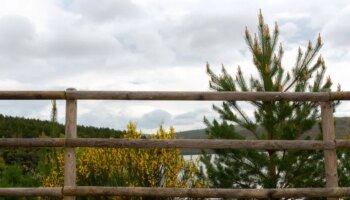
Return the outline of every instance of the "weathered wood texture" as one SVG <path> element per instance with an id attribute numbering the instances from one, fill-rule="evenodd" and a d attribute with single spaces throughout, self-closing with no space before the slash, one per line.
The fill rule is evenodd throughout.
<path id="1" fill-rule="evenodd" d="M 334 122 L 333 113 L 333 109 L 332 102 L 328 101 L 330 102 L 321 102 L 321 109 L 322 123 L 323 141 L 326 142 L 334 142 L 335 140 Z M 324 150 L 325 164 L 325 165 L 326 187 L 329 188 L 338 186 L 337 162 L 336 148 L 332 148 L 334 149 L 328 149 Z M 335 200 L 335 198 L 327 198 L 330 200 Z"/>
<path id="2" fill-rule="evenodd" d="M 176 139 L 166 140 L 132 139 L 117 139 L 81 138 L 76 139 L 66 139 L 66 146 L 79 147 L 95 147 L 118 148 L 186 148 L 209 149 L 277 149 L 283 150 L 286 149 L 298 149 L 311 150 L 330 149 L 334 149 L 334 142 L 330 142 L 326 143 L 322 141 L 314 141 L 300 140 L 296 141 L 286 140 L 234 140 L 212 139 Z"/>
<path id="3" fill-rule="evenodd" d="M 154 140 L 144 139 L 118 139 L 112 138 L 110 139 L 104 138 L 29 138 L 0 138 L 0 148 L 3 147 L 89 147 L 112 148 L 181 148 L 185 149 L 189 148 L 198 149 L 239 149 L 282 150 L 290 149 L 313 150 L 321 150 L 328 149 L 332 150 L 335 148 L 350 148 L 350 140 L 321 141 L 309 140 L 232 140 L 210 139 L 173 139 L 169 140 L 165 139 Z"/>
<path id="4" fill-rule="evenodd" d="M 27 100 L 34 99 L 32 100 L 58 99 L 66 99 L 66 93 L 63 91 L 0 91 L 0 99 L 15 100 Z"/>
<path id="5" fill-rule="evenodd" d="M 350 187 L 320 188 L 299 188 L 277 189 L 212 189 L 200 188 L 196 189 L 182 188 L 158 188 L 136 187 L 112 187 L 90 186 L 78 186 L 76 187 L 59 187 L 47 188 L 49 187 L 41 188 L 0 188 L 0 196 L 13 196 L 18 197 L 41 196 L 49 196 L 62 197 L 63 195 L 80 196 L 96 196 L 100 195 L 115 196 L 141 196 L 164 197 L 181 197 L 214 198 L 289 198 L 293 197 L 297 198 L 308 197 L 339 197 L 350 196 Z"/>
<path id="6" fill-rule="evenodd" d="M 164 197 L 181 197 L 214 198 L 288 198 L 295 197 L 293 198 L 312 197 L 337 197 L 350 196 L 350 187 L 342 188 L 299 188 L 277 189 L 199 189 L 191 188 L 193 189 L 183 188 L 158 188 L 136 187 L 108 187 L 86 186 L 79 186 L 77 187 L 65 187 L 63 190 L 63 194 L 67 195 L 88 196 L 106 195 L 113 196 L 141 196 Z"/>
<path id="7" fill-rule="evenodd" d="M 17 197 L 44 196 L 49 196 L 62 197 L 62 187 L 40 187 L 36 188 L 32 187 L 26 188 L 0 188 L 0 196 L 8 196 Z"/>
<path id="8" fill-rule="evenodd" d="M 76 152 L 74 147 L 65 147 L 65 152 L 64 159 L 65 157 L 64 168 L 64 186 L 76 186 Z M 76 138 L 77 136 L 77 101 L 75 100 L 67 100 L 66 103 L 66 120 L 65 139 Z M 75 196 L 64 196 L 64 200 L 75 200 Z M 66 91 L 72 91 L 75 89 L 69 89 Z"/>
<path id="9" fill-rule="evenodd" d="M 310 92 L 306 93 L 300 92 L 210 92 L 172 91 L 171 92 L 167 91 L 76 91 L 68 90 L 66 91 L 0 91 L 0 100 L 27 100 L 31 99 L 35 100 L 46 99 L 69 99 L 114 100 L 162 100 L 205 101 L 220 101 L 225 100 L 248 101 L 252 100 L 257 101 L 276 101 L 280 100 L 293 101 L 320 101 L 343 100 L 350 100 L 350 92 Z"/>
<path id="10" fill-rule="evenodd" d="M 65 142 L 65 139 L 63 138 L 0 138 L 0 147 L 63 147 Z"/>
<path id="11" fill-rule="evenodd" d="M 329 91 L 330 98 L 329 101 L 340 100 L 350 100 L 350 92 L 348 91 L 335 92 L 331 92 Z"/>
<path id="12" fill-rule="evenodd" d="M 328 101 L 331 95 L 327 92 L 302 93 L 272 92 L 192 92 L 176 91 L 170 92 L 166 91 L 162 92 L 150 91 L 71 91 L 66 94 L 67 99 L 83 99 L 106 100 L 173 100 L 180 101 L 178 100 L 187 101 L 216 101 L 227 100 L 246 101 L 250 100 L 261 101 L 276 101 L 280 100 L 293 101 Z M 343 98 L 347 96 L 350 100 L 350 93 L 349 96 L 344 94 Z"/>

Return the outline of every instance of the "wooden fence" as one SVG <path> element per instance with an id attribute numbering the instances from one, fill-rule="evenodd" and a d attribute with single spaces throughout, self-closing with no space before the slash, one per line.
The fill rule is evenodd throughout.
<path id="1" fill-rule="evenodd" d="M 77 196 L 105 195 L 116 196 L 142 196 L 165 197 L 187 197 L 210 198 L 275 198 L 328 197 L 328 199 L 335 199 L 346 196 L 350 196 L 350 187 L 338 187 L 336 148 L 350 148 L 350 140 L 341 140 L 335 139 L 332 101 L 337 100 L 350 100 L 350 92 L 335 92 L 327 91 L 311 93 L 256 92 L 146 92 L 136 91 L 132 92 L 126 91 L 77 91 L 72 88 L 65 91 L 0 91 L 0 100 L 34 100 L 57 99 L 66 100 L 66 121 L 65 138 L 0 138 L 0 147 L 64 147 L 65 152 L 64 181 L 64 187 L 12 188 L 0 188 L 0 196 L 16 196 L 20 197 L 37 196 L 49 196 L 62 197 L 66 200 L 73 199 Z M 270 149 L 283 150 L 287 149 L 324 150 L 326 183 L 326 188 L 299 188 L 277 189 L 229 189 L 161 188 L 127 187 L 76 186 L 76 147 L 80 147 L 149 148 L 157 147 L 164 148 L 189 148 L 230 149 L 259 149 L 263 150 Z M 139 100 L 216 101 L 234 100 L 239 101 L 305 101 L 320 102 L 322 119 L 323 141 L 297 140 L 231 140 L 197 139 L 160 140 L 130 139 L 119 139 L 77 138 L 77 100 Z"/>

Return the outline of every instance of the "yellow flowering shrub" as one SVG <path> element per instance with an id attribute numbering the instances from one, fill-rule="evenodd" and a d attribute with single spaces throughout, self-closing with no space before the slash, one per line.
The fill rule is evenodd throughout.
<path id="1" fill-rule="evenodd" d="M 124 157 L 124 161 L 126 165 L 125 168 L 130 179 L 129 185 L 148 187 L 201 187 L 205 186 L 204 182 L 196 179 L 196 174 L 199 174 L 198 161 L 193 160 L 185 161 L 178 148 L 167 149 L 165 148 L 161 148 L 139 149 L 135 148 L 133 149 L 122 149 Z M 161 125 L 156 134 L 151 135 L 150 139 L 175 139 L 175 133 L 173 128 L 171 127 L 167 133 Z M 129 124 L 127 133 L 124 138 L 140 139 L 142 134 L 137 132 L 135 124 Z"/>
<path id="2" fill-rule="evenodd" d="M 56 161 L 52 160 L 50 161 L 51 163 L 51 169 L 49 174 L 50 175 L 43 179 L 43 186 L 48 187 L 53 187 L 62 186 L 63 184 L 64 178 L 63 174 L 64 168 L 64 156 L 63 151 L 59 151 L 57 154 L 57 157 Z M 53 162 L 58 162 L 56 163 Z"/>
<path id="3" fill-rule="evenodd" d="M 132 148 L 77 148 L 77 163 L 78 185 L 122 186 L 149 187 L 207 187 L 205 181 L 197 176 L 200 172 L 198 165 L 198 160 L 189 159 L 185 160 L 178 148 L 150 148 L 146 149 Z M 60 186 L 63 182 L 63 155 L 59 154 L 59 164 L 60 168 L 52 168 L 50 175 L 43 182 L 44 186 Z M 175 133 L 172 126 L 168 133 L 161 125 L 158 131 L 150 136 L 150 140 L 159 139 L 175 139 Z M 141 139 L 142 135 L 134 123 L 129 123 L 126 131 L 123 137 L 127 139 Z"/>

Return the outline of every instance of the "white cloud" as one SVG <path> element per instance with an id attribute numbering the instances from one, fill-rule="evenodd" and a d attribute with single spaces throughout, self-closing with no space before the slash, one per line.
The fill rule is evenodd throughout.
<path id="1" fill-rule="evenodd" d="M 255 72 L 250 55 L 243 38 L 246 25 L 252 33 L 256 30 L 258 10 L 262 9 L 267 22 L 273 26 L 275 21 L 279 23 L 281 31 L 281 41 L 287 51 L 283 63 L 288 68 L 294 63 L 297 47 L 306 45 L 308 40 L 314 40 L 319 32 L 323 35 L 325 45 L 322 52 L 329 67 L 328 73 L 347 90 L 350 86 L 347 82 L 348 66 L 350 61 L 348 32 L 349 27 L 346 21 L 350 12 L 348 2 L 343 0 L 330 3 L 326 1 L 272 1 L 229 1 L 191 0 L 171 1 L 149 0 L 120 1 L 104 0 L 100 1 L 84 0 L 37 0 L 29 1 L 1 1 L 0 12 L 0 86 L 1 90 L 16 89 L 20 90 L 27 89 L 52 89 L 65 90 L 68 86 L 86 90 L 169 90 L 199 91 L 208 90 L 208 77 L 205 73 L 205 62 L 209 62 L 215 71 L 224 63 L 232 73 L 236 72 L 236 66 L 241 65 L 246 77 Z M 181 130 L 203 127 L 202 119 L 203 115 L 214 116 L 210 102 L 128 102 L 82 101 L 79 105 L 79 122 L 86 125 L 107 126 L 123 129 L 128 121 L 135 120 L 145 129 L 151 131 L 163 121 Z M 50 102 L 6 102 L 0 103 L 1 113 L 43 118 L 49 117 Z M 64 120 L 64 102 L 60 104 L 60 121 Z M 344 114 L 347 109 L 345 105 L 340 112 Z"/>
<path id="2" fill-rule="evenodd" d="M 85 1 L 77 0 L 73 0 L 71 4 L 68 7 L 74 12 L 80 14 L 82 18 L 86 18 L 93 21 L 97 23 L 109 22 L 118 19 L 123 19 L 130 20 L 130 18 L 141 17 L 142 13 L 139 7 L 135 5 L 132 1 L 118 0 L 101 0 L 97 3 L 96 1 L 92 0 L 83 0 Z"/>
<path id="3" fill-rule="evenodd" d="M 350 26 L 348 22 L 348 20 L 350 16 L 350 5 L 344 8 L 343 8 L 339 11 L 337 13 L 334 18 L 332 18 L 328 24 L 323 28 L 323 31 L 325 35 L 326 40 L 329 40 L 330 42 L 331 47 L 338 49 L 340 48 L 344 49 L 348 49 L 350 46 L 350 40 L 348 36 L 348 34 L 350 30 Z"/>

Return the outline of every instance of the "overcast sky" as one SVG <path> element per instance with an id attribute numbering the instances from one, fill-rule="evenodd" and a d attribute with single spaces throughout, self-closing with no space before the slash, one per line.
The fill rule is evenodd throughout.
<path id="1" fill-rule="evenodd" d="M 286 67 L 293 66 L 298 46 L 305 47 L 308 40 L 315 41 L 316 36 L 320 33 L 325 44 L 321 52 L 325 59 L 328 69 L 326 74 L 331 76 L 335 84 L 340 83 L 343 90 L 350 90 L 350 36 L 350 2 L 342 0 L 333 1 L 317 0 L 308 1 L 302 0 L 275 1 L 269 0 L 238 1 L 200 0 L 141 0 L 137 1 L 117 0 L 25 0 L 0 0 L 0 90 L 64 90 L 69 87 L 74 87 L 80 90 L 153 90 L 204 91 L 208 90 L 208 77 L 205 72 L 205 65 L 208 61 L 216 72 L 223 63 L 232 72 L 236 71 L 237 65 L 241 66 L 245 74 L 255 73 L 250 56 L 243 38 L 246 25 L 252 32 L 256 31 L 257 17 L 260 7 L 268 24 L 273 25 L 275 21 L 279 24 L 281 32 L 280 39 L 285 49 L 286 53 L 282 64 Z M 79 101 L 78 114 L 78 122 L 81 124 L 124 129 L 128 121 L 135 121 L 141 129 L 147 132 L 152 131 L 162 123 L 166 125 L 174 125 L 176 130 L 185 130 L 204 127 L 202 122 L 203 116 L 213 117 L 214 113 L 211 109 L 212 102 L 155 102 Z M 50 101 L 1 101 L 0 106 L 0 113 L 10 115 L 44 119 L 50 119 Z M 344 102 L 338 109 L 336 115 L 345 116 L 350 114 L 350 105 Z M 64 122 L 64 101 L 59 103 L 59 121 Z"/>

